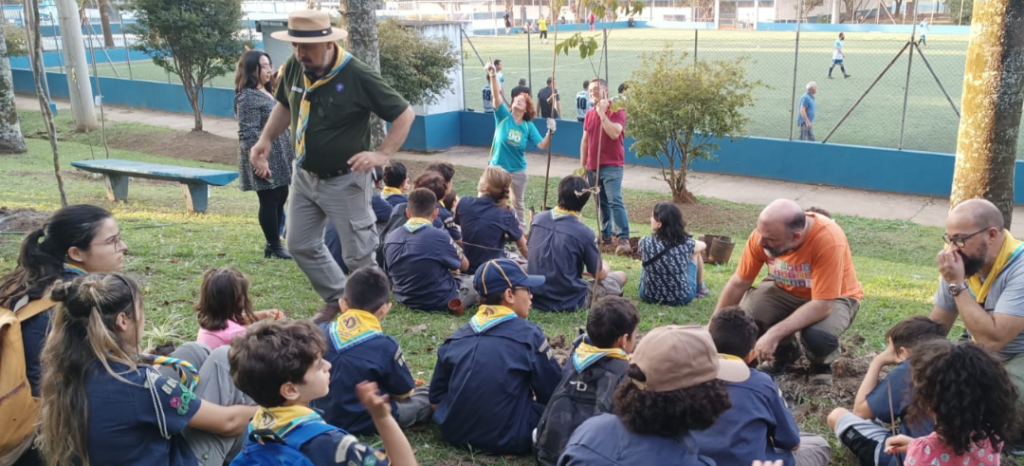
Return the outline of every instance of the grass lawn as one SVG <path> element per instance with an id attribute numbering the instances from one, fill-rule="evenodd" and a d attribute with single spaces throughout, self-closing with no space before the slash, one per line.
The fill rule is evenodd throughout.
<path id="1" fill-rule="evenodd" d="M 236 266 L 251 277 L 255 305 L 261 309 L 275 307 L 286 310 L 291 318 L 308 318 L 322 303 L 294 262 L 262 259 L 262 237 L 256 220 L 257 202 L 255 194 L 240 192 L 236 185 L 211 189 L 210 211 L 204 215 L 187 215 L 177 184 L 132 179 L 128 204 L 107 202 L 101 177 L 76 171 L 63 172 L 70 202 L 102 205 L 114 213 L 130 251 L 125 264 L 125 272 L 143 283 L 147 313 L 146 346 L 167 340 L 182 342 L 194 339 L 198 326 L 192 308 L 196 302 L 202 273 L 207 267 Z M 936 284 L 935 252 L 941 247 L 941 230 L 908 222 L 871 220 L 856 217 L 836 216 L 851 241 L 856 267 L 866 294 L 859 316 L 847 335 L 863 335 L 848 349 L 859 355 L 883 349 L 883 331 L 906 315 L 928 312 Z M 49 145 L 45 140 L 30 139 L 28 154 L 0 156 L 0 206 L 51 211 L 60 207 Z M 449 334 L 468 321 L 470 314 L 459 317 L 415 312 L 396 305 L 384 323 L 385 331 L 399 339 L 415 377 L 429 380 L 435 360 L 434 351 Z M 699 299 L 686 308 L 640 304 L 636 291 L 640 262 L 620 257 L 607 257 L 614 269 L 625 270 L 631 278 L 624 295 L 638 303 L 642 316 L 641 331 L 672 323 L 706 323 L 716 298 Z M 533 458 L 502 458 L 479 456 L 447 446 L 434 426 L 414 428 L 408 433 L 422 465 L 489 464 L 532 465 Z M 742 239 L 748 234 L 761 207 L 701 198 L 706 216 L 691 219 L 690 232 L 723 234 Z M 586 313 L 549 314 L 537 311 L 529 316 L 552 337 L 576 335 L 576 329 L 585 325 Z M 649 234 L 650 205 L 663 199 L 658 193 L 625 191 L 636 236 Z M 824 433 L 824 416 L 836 403 L 826 396 L 801 400 L 809 414 L 801 417 L 803 429 Z M 235 170 L 232 166 L 207 164 L 112 149 L 111 158 Z M 15 232 L 0 233 L 0 273 L 15 267 L 21 235 Z M 67 170 L 71 161 L 91 158 L 89 147 L 79 136 L 60 142 L 62 166 Z M 734 270 L 740 254 L 737 248 L 729 265 L 708 267 L 706 279 L 714 297 Z M 474 192 L 479 170 L 458 166 L 456 189 L 462 194 Z M 528 204 L 539 204 L 544 180 L 534 177 L 527 190 Z M 113 131 L 139 132 L 157 130 L 143 125 L 112 124 Z M 38 114 L 23 112 L 26 129 L 38 124 Z M 846 464 L 840 449 L 834 448 L 835 464 Z M 584 211 L 587 222 L 594 226 L 592 205 Z M 410 173 L 421 171 L 423 165 L 412 163 Z"/>

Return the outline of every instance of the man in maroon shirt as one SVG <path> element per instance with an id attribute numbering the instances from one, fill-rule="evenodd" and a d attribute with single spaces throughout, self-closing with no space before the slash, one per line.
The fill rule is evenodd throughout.
<path id="1" fill-rule="evenodd" d="M 600 186 L 599 201 L 601 216 L 601 242 L 610 245 L 617 238 L 616 254 L 629 254 L 631 250 L 629 242 L 629 222 L 622 195 L 622 186 L 624 159 L 623 135 L 626 122 L 626 113 L 624 109 L 610 110 L 611 102 L 608 98 L 608 83 L 602 79 L 595 79 L 589 82 L 588 91 L 595 106 L 585 114 L 584 129 L 580 150 L 580 164 L 586 169 L 591 186 L 595 184 L 595 176 L 599 170 Z M 612 224 L 615 226 L 614 239 Z"/>

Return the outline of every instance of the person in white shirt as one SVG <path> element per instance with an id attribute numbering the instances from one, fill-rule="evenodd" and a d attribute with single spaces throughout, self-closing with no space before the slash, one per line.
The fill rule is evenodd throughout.
<path id="1" fill-rule="evenodd" d="M 593 107 L 593 103 L 591 99 L 588 91 L 590 80 L 583 81 L 583 88 L 576 96 L 576 105 L 577 119 L 580 123 L 584 121 L 586 113 Z"/>
<path id="2" fill-rule="evenodd" d="M 832 58 L 832 64 L 829 70 L 828 78 L 832 80 L 832 71 L 836 65 L 840 66 L 844 78 L 848 78 L 852 76 L 845 71 L 844 60 L 845 57 L 843 43 L 845 37 L 843 33 L 839 33 L 838 39 L 835 41 Z"/>

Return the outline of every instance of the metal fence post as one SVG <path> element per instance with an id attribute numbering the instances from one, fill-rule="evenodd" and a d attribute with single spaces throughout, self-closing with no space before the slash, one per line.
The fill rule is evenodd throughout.
<path id="1" fill-rule="evenodd" d="M 130 54 L 130 49 L 128 43 L 122 16 L 120 9 L 117 9 L 118 15 L 118 19 L 122 36 L 123 46 L 125 50 L 126 58 L 125 56 L 128 67 L 129 73 L 129 79 L 134 80 Z"/>
<path id="2" fill-rule="evenodd" d="M 803 10 L 803 0 L 800 0 L 798 8 L 798 13 L 796 35 L 793 74 L 791 101 L 791 114 L 790 123 L 789 140 L 793 140 L 793 135 L 795 122 L 797 78 L 798 68 L 799 49 L 801 25 Z"/>
<path id="3" fill-rule="evenodd" d="M 528 26 L 526 30 L 527 36 L 527 40 L 528 64 L 528 85 L 532 92 L 533 87 L 532 84 L 532 35 Z"/>
<path id="4" fill-rule="evenodd" d="M 900 140 L 898 148 L 899 150 L 903 149 L 906 116 L 909 93 L 910 76 L 911 72 L 914 50 L 914 40 L 916 32 L 916 18 L 915 18 L 910 39 L 910 48 L 904 93 L 903 105 L 900 130 Z"/>

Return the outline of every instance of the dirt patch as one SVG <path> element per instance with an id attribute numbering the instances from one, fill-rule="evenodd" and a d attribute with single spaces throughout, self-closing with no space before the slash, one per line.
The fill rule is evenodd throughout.
<path id="1" fill-rule="evenodd" d="M 4 206 L 0 208 L 0 232 L 17 233 L 24 233 L 35 230 L 43 226 L 51 215 L 50 212 L 39 211 L 32 209 L 11 209 Z"/>
<path id="2" fill-rule="evenodd" d="M 627 256 L 635 260 L 641 260 L 641 256 L 638 245 L 640 238 L 638 237 L 631 237 L 629 240 L 631 251 Z M 617 244 L 613 242 L 612 244 L 599 243 L 599 249 L 602 254 L 606 254 L 615 255 L 616 253 Z"/>
<path id="3" fill-rule="evenodd" d="M 754 228 L 759 212 L 759 208 L 730 208 L 710 203 L 699 202 L 697 203 L 679 205 L 687 225 L 686 230 L 693 233 L 707 233 L 724 234 L 735 229 L 741 224 L 743 229 Z M 627 212 L 630 222 L 645 224 L 649 223 L 655 204 L 664 201 L 670 201 L 667 194 L 665 199 L 651 199 L 647 197 L 626 199 Z"/>
<path id="4" fill-rule="evenodd" d="M 566 362 L 571 355 L 573 348 L 570 340 L 563 334 L 559 334 L 558 336 L 546 338 L 550 347 L 555 357 L 561 366 L 564 366 Z"/>
<path id="5" fill-rule="evenodd" d="M 857 391 L 874 355 L 857 356 L 853 349 L 862 346 L 865 339 L 860 335 L 852 335 L 844 339 L 841 355 L 833 365 L 833 383 L 829 386 L 818 386 L 810 384 L 808 370 L 809 364 L 803 357 L 796 363 L 788 367 L 785 374 L 774 378 L 792 410 L 797 423 L 802 425 L 808 416 L 824 417 L 829 413 L 825 410 L 834 407 L 852 407 Z"/>
<path id="6" fill-rule="evenodd" d="M 237 140 L 224 137 L 205 132 L 156 132 L 133 132 L 129 134 L 120 134 L 108 138 L 108 145 L 113 148 L 204 162 L 235 166 L 238 162 L 239 145 Z"/>

